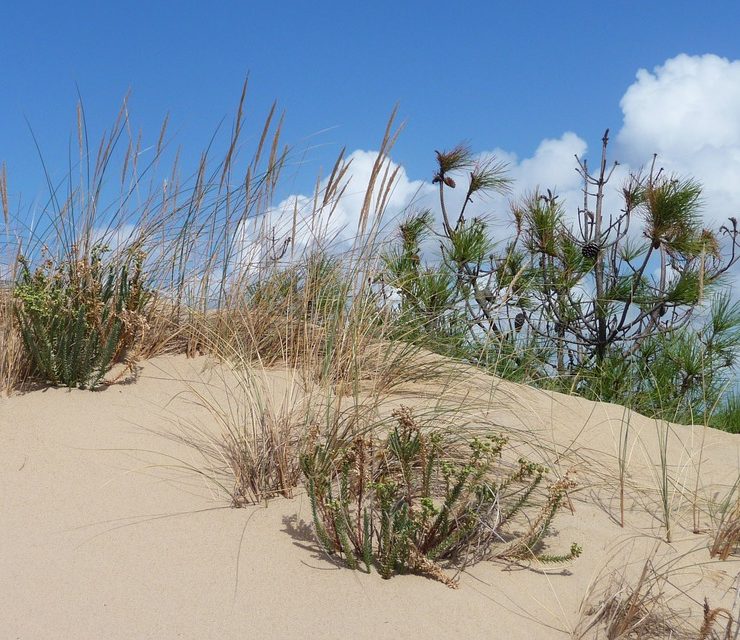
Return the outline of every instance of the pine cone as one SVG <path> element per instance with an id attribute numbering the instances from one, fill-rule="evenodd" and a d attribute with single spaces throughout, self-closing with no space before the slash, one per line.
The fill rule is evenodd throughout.
<path id="1" fill-rule="evenodd" d="M 599 254 L 600 250 L 600 246 L 593 242 L 588 242 L 582 246 L 581 251 L 584 257 L 592 260 L 597 258 Z"/>
<path id="2" fill-rule="evenodd" d="M 526 312 L 522 311 L 515 316 L 514 325 L 517 332 L 521 330 L 526 320 Z"/>

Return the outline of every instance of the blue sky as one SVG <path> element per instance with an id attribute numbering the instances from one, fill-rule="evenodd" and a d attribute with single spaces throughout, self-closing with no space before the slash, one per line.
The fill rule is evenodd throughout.
<path id="1" fill-rule="evenodd" d="M 5 4 L 0 25 L 0 54 L 4 60 L 0 106 L 0 161 L 7 164 L 11 205 L 21 219 L 34 220 L 49 195 L 29 127 L 33 130 L 53 178 L 63 178 L 69 168 L 69 148 L 75 146 L 77 90 L 82 96 L 93 142 L 111 124 L 127 91 L 132 125 L 144 131 L 144 146 L 156 143 L 162 119 L 170 113 L 169 137 L 183 149 L 181 168 L 186 176 L 193 173 L 199 155 L 221 120 L 227 134 L 244 80 L 248 73 L 247 128 L 255 138 L 273 99 L 287 112 L 283 139 L 301 151 L 277 194 L 286 207 L 309 194 L 320 171 L 328 172 L 343 145 L 351 156 L 353 185 L 331 222 L 353 230 L 362 199 L 361 186 L 369 174 L 388 115 L 397 102 L 406 127 L 391 155 L 401 168 L 388 213 L 401 213 L 413 200 L 434 206 L 431 184 L 435 149 L 447 148 L 462 140 L 507 162 L 515 182 L 514 196 L 537 187 L 555 189 L 571 211 L 583 201 L 573 155 L 596 155 L 604 128 L 612 128 L 612 156 L 623 163 L 612 183 L 615 187 L 656 152 L 667 169 L 698 178 L 704 184 L 705 218 L 714 229 L 740 210 L 740 45 L 735 29 L 740 22 L 740 4 L 733 2 L 564 2 L 313 2 L 128 2 L 32 1 Z M 508 206 L 501 198 L 472 204 L 468 215 L 493 213 L 505 231 Z M 734 269 L 734 282 L 740 284 L 740 269 Z"/>
<path id="2" fill-rule="evenodd" d="M 76 89 L 79 85 L 93 132 L 112 121 L 123 94 L 132 89 L 131 110 L 134 123 L 155 139 L 162 116 L 169 111 L 176 140 L 194 158 L 222 117 L 232 114 L 245 73 L 251 73 L 250 110 L 260 118 L 274 98 L 287 110 L 286 141 L 319 145 L 308 157 L 305 185 L 345 144 L 349 150 L 375 148 L 389 111 L 397 101 L 408 126 L 392 154 L 414 180 L 430 177 L 434 150 L 468 138 L 477 149 L 503 149 L 525 159 L 533 154 L 541 141 L 571 131 L 594 147 L 606 126 L 617 132 L 622 124 L 620 100 L 641 67 L 650 70 L 681 53 L 692 55 L 712 53 L 730 60 L 740 59 L 740 6 L 735 2 L 566 2 L 312 2 L 103 2 L 31 2 L 5 2 L 0 27 L 0 54 L 4 62 L 0 106 L 0 160 L 7 162 L 12 192 L 22 192 L 26 202 L 43 191 L 42 173 L 25 120 L 30 121 L 52 170 L 65 170 L 67 142 L 74 129 Z"/>
<path id="3" fill-rule="evenodd" d="M 434 151 L 468 139 L 474 148 L 508 161 L 517 194 L 536 187 L 557 189 L 572 210 L 581 200 L 573 155 L 597 154 L 603 129 L 611 127 L 613 156 L 623 162 L 614 182 L 658 153 L 666 168 L 698 178 L 704 185 L 705 217 L 714 229 L 740 209 L 740 2 L 722 1 L 508 2 L 366 2 L 146 1 L 111 2 L 30 0 L 4 3 L 0 17 L 0 56 L 4 63 L 0 99 L 0 161 L 7 164 L 12 209 L 30 219 L 45 202 L 46 182 L 28 125 L 33 129 L 52 175 L 62 178 L 68 169 L 68 145 L 74 146 L 78 89 L 83 99 L 93 140 L 113 121 L 124 96 L 131 90 L 129 109 L 134 127 L 143 129 L 145 144 L 155 143 L 163 117 L 170 113 L 170 136 L 183 148 L 184 174 L 189 174 L 220 121 L 231 122 L 245 75 L 251 77 L 246 114 L 255 135 L 273 99 L 286 111 L 284 140 L 306 151 L 293 179 L 278 193 L 286 207 L 309 192 L 320 170 L 328 171 L 342 146 L 352 155 L 355 184 L 366 179 L 389 113 L 397 102 L 406 127 L 391 156 L 402 168 L 389 209 L 398 214 L 414 199 L 430 201 Z M 334 219 L 352 229 L 362 195 L 351 191 Z M 505 211 L 507 202 L 497 200 L 472 204 L 467 213 Z M 737 292 L 740 269 L 733 270 Z"/>

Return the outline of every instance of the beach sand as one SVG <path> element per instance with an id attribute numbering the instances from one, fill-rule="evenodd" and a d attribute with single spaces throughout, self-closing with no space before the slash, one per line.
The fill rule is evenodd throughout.
<path id="1" fill-rule="evenodd" d="M 483 562 L 462 573 L 457 591 L 418 575 L 402 575 L 389 580 L 344 568 L 319 550 L 311 533 L 309 501 L 300 490 L 293 499 L 275 499 L 266 504 L 235 510 L 207 479 L 191 470 L 205 464 L 193 449 L 164 436 L 180 418 L 209 420 L 185 400 L 187 391 L 209 381 L 204 360 L 172 356 L 145 362 L 135 383 L 113 385 L 100 392 L 45 388 L 0 399 L 0 576 L 4 594 L 0 612 L 0 637 L 25 639 L 210 638 L 564 638 L 575 637 L 588 626 L 588 610 L 596 611 L 610 570 L 638 574 L 653 548 L 657 564 L 671 568 L 671 584 L 685 593 L 673 601 L 678 610 L 700 624 L 704 596 L 714 606 L 732 607 L 740 560 L 709 561 L 709 533 L 694 533 L 693 501 L 700 505 L 699 528 L 711 527 L 708 500 L 726 493 L 739 476 L 740 442 L 738 436 L 699 427 L 671 426 L 668 456 L 670 477 L 686 489 L 671 492 L 674 544 L 665 544 L 656 475 L 660 470 L 657 432 L 667 426 L 634 414 L 630 421 L 626 527 L 619 527 L 617 456 L 624 409 L 507 383 L 470 371 L 456 391 L 470 403 L 486 401 L 488 418 L 512 434 L 518 448 L 539 450 L 556 473 L 572 469 L 580 483 L 570 505 L 557 516 L 548 544 L 555 551 L 566 551 L 574 540 L 583 546 L 583 556 L 562 567 Z M 413 406 L 434 395 L 434 383 L 409 384 L 396 400 Z M 278 395 L 286 386 L 285 370 L 264 373 Z M 586 638 L 605 637 L 597 624 L 585 633 Z M 692 499 L 698 476 L 698 501 Z"/>

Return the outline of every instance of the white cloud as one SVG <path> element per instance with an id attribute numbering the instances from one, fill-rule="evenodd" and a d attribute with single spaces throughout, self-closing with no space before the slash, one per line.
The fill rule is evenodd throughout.
<path id="1" fill-rule="evenodd" d="M 634 164 L 648 162 L 653 153 L 657 153 L 659 165 L 669 170 L 698 179 L 704 186 L 704 217 L 716 225 L 740 210 L 740 83 L 740 61 L 730 61 L 715 55 L 691 56 L 680 54 L 650 72 L 644 69 L 637 71 L 636 81 L 627 89 L 620 103 L 624 116 L 623 126 L 618 135 L 619 152 Z"/>
<path id="2" fill-rule="evenodd" d="M 680 54 L 651 71 L 638 70 L 635 81 L 626 91 L 620 103 L 624 120 L 609 150 L 610 160 L 620 160 L 606 192 L 605 213 L 618 214 L 622 202 L 617 192 L 631 171 L 650 163 L 653 153 L 658 153 L 658 165 L 671 172 L 697 179 L 703 186 L 703 216 L 708 226 L 716 229 L 730 217 L 740 215 L 740 61 L 730 61 L 715 55 L 691 56 Z M 571 218 L 582 203 L 582 183 L 575 169 L 575 155 L 582 157 L 588 153 L 586 142 L 575 133 L 566 131 L 560 138 L 543 140 L 531 157 L 520 159 L 514 154 L 497 148 L 493 153 L 510 164 L 511 176 L 516 180 L 513 197 L 537 188 L 556 191 Z M 590 168 L 595 169 L 600 158 L 601 147 L 597 143 L 590 152 Z M 502 211 L 502 199 L 495 199 L 495 211 Z M 637 232 L 637 225 L 633 224 L 632 231 Z"/>
<path id="3" fill-rule="evenodd" d="M 379 154 L 375 151 L 356 150 L 348 158 L 350 165 L 346 191 L 327 223 L 328 231 L 340 233 L 344 238 L 352 238 L 357 234 L 359 218 L 374 165 Z M 405 210 L 414 202 L 421 202 L 434 191 L 433 186 L 422 180 L 410 180 L 404 168 L 388 158 L 384 164 L 373 189 L 370 211 L 374 215 L 378 201 L 382 197 L 383 177 L 397 171 L 391 190 L 388 195 L 385 214 L 391 217 Z M 326 186 L 326 181 L 323 181 L 322 188 Z"/>
<path id="4" fill-rule="evenodd" d="M 358 233 L 360 218 L 367 190 L 378 155 L 377 151 L 356 150 L 346 158 L 350 166 L 340 184 L 346 185 L 341 199 L 332 198 L 325 206 L 320 205 L 329 182 L 327 177 L 321 181 L 318 190 L 318 207 L 313 197 L 300 194 L 287 197 L 262 216 L 252 221 L 243 232 L 244 257 L 252 262 L 266 255 L 265 243 L 257 238 L 275 238 L 280 241 L 292 235 L 295 224 L 295 243 L 298 250 L 313 244 L 336 238 L 340 241 L 351 241 Z M 386 197 L 384 220 L 391 220 L 415 203 L 427 202 L 435 190 L 431 184 L 421 180 L 410 180 L 404 168 L 387 158 L 382 166 L 372 192 L 370 206 L 371 218 L 367 225 L 373 225 L 379 200 Z M 391 189 L 386 193 L 385 185 L 389 183 L 384 177 L 390 176 L 396 172 Z"/>
<path id="5" fill-rule="evenodd" d="M 511 164 L 511 176 L 514 180 L 513 190 L 510 199 L 515 201 L 528 193 L 537 189 L 542 192 L 549 189 L 558 194 L 559 200 L 565 207 L 571 217 L 575 216 L 578 207 L 582 202 L 582 180 L 576 170 L 576 156 L 583 157 L 588 147 L 586 141 L 572 132 L 567 132 L 557 139 L 545 139 L 540 143 L 533 156 Z M 499 152 L 503 158 L 504 152 Z"/>
<path id="6" fill-rule="evenodd" d="M 512 176 L 518 185 L 517 190 L 521 190 L 523 186 L 529 188 L 539 185 L 543 188 L 552 188 L 556 191 L 563 192 L 580 189 L 581 181 L 575 169 L 576 165 L 575 156 L 582 157 L 587 149 L 587 143 L 573 132 L 567 132 L 557 139 L 545 139 L 539 145 L 534 155 L 512 166 Z"/>
<path id="7" fill-rule="evenodd" d="M 622 204 L 618 192 L 632 170 L 649 163 L 654 152 L 658 154 L 660 166 L 687 177 L 694 177 L 703 184 L 704 216 L 710 226 L 717 228 L 730 216 L 740 214 L 740 61 L 731 61 L 714 55 L 692 56 L 681 54 L 650 71 L 642 69 L 637 72 L 635 82 L 627 88 L 621 101 L 623 122 L 610 149 L 610 161 L 620 160 L 606 192 L 605 213 L 617 215 Z M 565 132 L 560 137 L 543 139 L 531 156 L 521 158 L 512 152 L 499 148 L 480 154 L 483 159 L 491 155 L 509 164 L 509 175 L 515 180 L 510 196 L 475 197 L 467 209 L 467 217 L 490 214 L 501 236 L 511 231 L 508 201 L 536 189 L 554 189 L 571 219 L 583 202 L 582 181 L 576 170 L 575 156 L 583 157 L 589 151 L 586 141 L 574 132 Z M 262 222 L 269 227 L 279 217 L 286 233 L 296 202 L 298 206 L 300 232 L 297 240 L 304 245 L 315 235 L 337 234 L 346 239 L 354 237 L 367 183 L 378 152 L 358 150 L 351 154 L 350 183 L 344 197 L 330 217 L 327 210 L 311 225 L 312 198 L 306 195 L 291 196 L 282 202 Z M 388 203 L 386 221 L 396 217 L 413 203 L 419 207 L 430 207 L 439 215 L 436 188 L 428 181 L 410 179 L 405 170 L 389 160 L 390 171 L 399 168 L 395 187 Z M 462 175 L 458 187 L 449 192 L 448 207 L 452 216 L 458 211 L 465 193 L 465 179 Z M 590 168 L 597 169 L 602 146 L 597 142 L 591 150 Z M 632 224 L 632 231 L 638 233 L 638 224 Z"/>
<path id="8" fill-rule="evenodd" d="M 703 216 L 708 226 L 716 229 L 730 217 L 740 214 L 740 95 L 740 60 L 733 61 L 713 55 L 693 56 L 682 54 L 666 61 L 651 72 L 643 69 L 638 71 L 635 82 L 627 89 L 620 103 L 624 117 L 623 127 L 618 135 L 618 151 L 635 164 L 648 161 L 653 153 L 658 153 L 658 165 L 683 176 L 696 178 L 703 186 Z M 737 293 L 740 280 L 740 268 L 736 265 L 726 279 Z"/>
<path id="9" fill-rule="evenodd" d="M 730 61 L 715 55 L 693 56 L 681 54 L 656 67 L 653 74 L 642 68 L 637 72 L 636 81 L 628 88 L 620 103 L 624 116 L 624 125 L 619 134 L 619 141 L 629 150 L 647 157 L 654 152 L 674 158 L 689 156 L 707 149 L 712 150 L 740 147 L 740 61 Z"/>
<path id="10" fill-rule="evenodd" d="M 495 156 L 499 160 L 507 163 L 509 176 L 513 179 L 512 192 L 506 196 L 495 195 L 490 200 L 478 199 L 468 208 L 472 216 L 484 213 L 493 213 L 493 219 L 500 229 L 510 228 L 509 202 L 515 202 L 535 190 L 542 192 L 549 189 L 558 195 L 559 201 L 563 206 L 568 219 L 574 221 L 579 208 L 583 206 L 583 180 L 580 174 L 576 171 L 577 165 L 576 157 L 581 158 L 587 155 L 588 147 L 587 142 L 573 132 L 566 132 L 559 138 L 542 140 L 531 157 L 520 159 L 515 154 L 499 148 L 481 155 L 485 157 Z M 628 176 L 629 168 L 620 164 L 614 171 L 605 192 L 605 212 L 608 218 L 609 213 L 617 214 L 621 205 L 618 191 Z M 595 169 L 595 163 L 592 157 L 589 169 Z M 588 206 L 594 207 L 593 199 Z"/>
<path id="11" fill-rule="evenodd" d="M 617 213 L 621 205 L 617 192 L 631 171 L 651 162 L 653 153 L 657 153 L 659 166 L 686 177 L 695 177 L 703 186 L 703 215 L 710 225 L 717 228 L 730 216 L 740 214 L 740 61 L 730 61 L 715 55 L 693 56 L 681 54 L 650 71 L 642 69 L 637 72 L 636 80 L 626 91 L 620 103 L 624 120 L 609 150 L 610 161 L 620 161 L 607 189 L 606 212 Z M 582 157 L 588 153 L 587 142 L 573 132 L 566 132 L 561 137 L 544 139 L 531 157 L 519 158 L 516 154 L 500 149 L 490 152 L 510 164 L 510 176 L 515 179 L 513 198 L 539 187 L 541 191 L 549 187 L 558 193 L 568 212 L 573 215 L 582 202 L 582 182 L 575 169 L 575 155 Z M 595 169 L 600 158 L 600 143 L 591 148 L 590 167 Z M 487 208 L 502 212 L 503 200 L 497 197 Z M 472 207 L 473 211 L 485 210 L 486 202 Z"/>

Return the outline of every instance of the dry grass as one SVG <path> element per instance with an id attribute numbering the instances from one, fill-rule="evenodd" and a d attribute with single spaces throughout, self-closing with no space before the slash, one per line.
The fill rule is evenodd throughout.
<path id="1" fill-rule="evenodd" d="M 223 484 L 235 505 L 255 502 L 276 494 L 289 495 L 297 481 L 297 463 L 302 440 L 311 428 L 304 396 L 309 388 L 320 389 L 318 405 L 325 407 L 325 430 L 353 431 L 382 395 L 406 381 L 433 376 L 435 365 L 418 363 L 416 347 L 386 339 L 387 328 L 372 285 L 378 258 L 378 234 L 397 172 L 391 170 L 388 155 L 399 132 L 390 117 L 361 204 L 353 241 L 345 242 L 343 253 L 336 252 L 338 231 L 330 221 L 347 188 L 349 163 L 341 152 L 327 180 L 319 181 L 312 201 L 281 211 L 273 206 L 273 196 L 290 151 L 281 141 L 282 121 L 274 104 L 254 138 L 251 157 L 243 160 L 246 89 L 245 84 L 223 157 L 213 162 L 208 147 L 191 178 L 182 180 L 176 156 L 171 170 L 162 171 L 169 147 L 166 121 L 147 155 L 140 137 L 134 135 L 125 102 L 110 132 L 103 135 L 96 155 L 91 152 L 83 107 L 78 110 L 79 160 L 71 167 L 64 189 L 59 190 L 46 175 L 52 195 L 39 223 L 22 237 L 19 251 L 33 268 L 45 262 L 55 265 L 86 263 L 97 245 L 110 246 L 103 269 L 119 269 L 131 255 L 144 256 L 142 267 L 149 296 L 135 346 L 126 353 L 126 364 L 133 371 L 137 360 L 165 353 L 208 354 L 230 365 L 214 387 L 193 386 L 191 400 L 210 424 L 191 422 L 181 424 L 178 436 L 192 445 L 206 462 L 207 474 Z M 26 358 L 12 320 L 14 302 L 10 288 L 0 300 L 0 380 L 7 389 L 17 386 Z M 289 400 L 277 402 L 263 382 L 266 368 L 282 366 L 295 371 Z M 361 409 L 357 397 L 361 387 L 373 398 Z M 7 237 L 14 224 L 4 206 Z M 114 172 L 119 171 L 118 187 L 111 187 Z M 145 154 L 149 164 L 139 164 Z"/>
<path id="2" fill-rule="evenodd" d="M 663 593 L 663 578 L 656 574 L 651 560 L 647 560 L 635 585 L 615 585 L 613 596 L 605 603 L 604 614 L 604 621 L 606 628 L 606 635 L 609 640 L 632 637 L 651 638 L 679 637 L 684 633 L 679 625 L 680 617 L 670 610 Z"/>
<path id="3" fill-rule="evenodd" d="M 282 362 L 313 368 L 313 376 L 346 381 L 355 376 L 354 363 L 381 334 L 368 283 L 373 274 L 378 232 L 398 172 L 390 170 L 388 155 L 399 132 L 391 115 L 363 198 L 353 244 L 343 255 L 325 258 L 325 247 L 336 248 L 337 230 L 330 221 L 347 188 L 350 163 L 341 152 L 327 180 L 319 181 L 312 201 L 277 211 L 272 199 L 291 150 L 281 142 L 282 120 L 274 104 L 252 139 L 252 156 L 244 160 L 246 82 L 222 158 L 214 161 L 211 157 L 216 135 L 190 178 L 182 180 L 177 154 L 170 169 L 163 169 L 170 150 L 166 119 L 155 143 L 143 151 L 142 138 L 134 133 L 125 100 L 116 121 L 97 146 L 91 145 L 83 106 L 79 105 L 77 128 L 79 158 L 72 163 L 61 189 L 46 173 L 51 198 L 32 229 L 11 217 L 4 168 L 0 175 L 0 189 L 7 247 L 11 237 L 18 242 L 9 263 L 11 268 L 21 253 L 33 268 L 48 260 L 54 265 L 87 263 L 96 244 L 110 246 L 104 267 L 120 267 L 131 254 L 145 255 L 143 268 L 152 297 L 147 309 L 146 328 L 129 357 L 133 360 L 175 350 L 193 355 L 221 348 L 229 337 L 249 360 L 266 365 Z M 17 385 L 22 371 L 22 356 L 12 318 L 13 299 L 9 292 L 0 291 L 0 381 L 7 390 Z M 391 361 L 385 368 L 385 378 L 393 367 Z"/>
<path id="4" fill-rule="evenodd" d="M 284 389 L 274 389 L 262 373 L 252 369 L 232 369 L 217 365 L 212 371 L 215 375 L 206 383 L 190 384 L 186 396 L 189 404 L 188 417 L 178 416 L 173 419 L 175 424 L 170 437 L 191 447 L 200 463 L 185 464 L 186 468 L 207 478 L 227 496 L 236 508 L 278 496 L 291 497 L 300 477 L 298 462 L 306 432 L 307 398 L 294 372 L 286 373 Z"/>
<path id="5" fill-rule="evenodd" d="M 720 502 L 719 507 L 714 514 L 714 521 L 710 549 L 710 557 L 726 560 L 732 555 L 736 555 L 740 550 L 740 478 L 733 486 L 724 499 Z"/>
<path id="6" fill-rule="evenodd" d="M 615 556 L 608 562 L 602 575 L 593 582 L 584 600 L 581 619 L 573 635 L 580 640 L 586 638 L 614 640 L 636 639 L 641 640 L 665 639 L 686 640 L 735 640 L 740 633 L 737 623 L 737 614 L 724 607 L 710 607 L 705 597 L 703 603 L 696 600 L 680 584 L 692 584 L 694 588 L 703 585 L 701 563 L 694 555 L 701 552 L 700 548 L 680 554 L 658 543 L 650 551 L 638 572 L 634 572 L 635 565 L 629 561 L 625 563 L 623 555 Z M 611 570 L 614 561 L 620 568 Z M 739 601 L 736 592 L 735 609 Z"/>
<path id="7" fill-rule="evenodd" d="M 733 616 L 732 612 L 720 607 L 715 608 L 711 608 L 707 599 L 705 597 L 703 614 L 704 619 L 698 636 L 699 640 L 732 640 L 738 636 L 739 623 Z M 716 627 L 719 632 L 714 632 Z"/>
<path id="8" fill-rule="evenodd" d="M 253 139 L 251 158 L 240 157 L 245 144 L 245 83 L 223 157 L 214 162 L 206 149 L 192 177 L 182 180 L 176 155 L 171 169 L 162 170 L 168 153 L 167 121 L 146 155 L 141 137 L 134 135 L 125 101 L 114 124 L 95 148 L 90 143 L 83 105 L 78 108 L 77 134 L 79 157 L 71 166 L 62 190 L 46 175 L 52 197 L 35 227 L 20 235 L 21 222 L 10 219 L 4 173 L 0 185 L 7 238 L 20 238 L 12 262 L 22 255 L 31 267 L 86 264 L 100 245 L 109 247 L 102 269 L 119 270 L 132 255 L 143 256 L 142 269 L 149 297 L 133 348 L 126 355 L 126 364 L 133 371 L 137 360 L 164 353 L 208 354 L 231 365 L 212 393 L 193 390 L 192 400 L 219 428 L 213 431 L 191 422 L 180 436 L 199 450 L 214 478 L 231 477 L 229 492 L 235 504 L 254 502 L 276 494 L 289 495 L 298 480 L 297 465 L 301 442 L 311 427 L 303 398 L 310 388 L 320 389 L 319 405 L 325 407 L 324 429 L 346 432 L 359 428 L 360 415 L 372 414 L 384 395 L 406 381 L 434 376 L 434 363 L 419 364 L 417 347 L 386 339 L 388 326 L 373 286 L 380 251 L 377 244 L 384 213 L 397 176 L 387 157 L 401 128 L 394 128 L 395 111 L 389 120 L 361 202 L 357 224 L 341 253 L 337 252 L 339 231 L 330 222 L 347 189 L 350 164 L 341 152 L 328 178 L 318 182 L 312 201 L 280 211 L 273 206 L 273 196 L 291 151 L 281 142 L 282 120 L 274 104 Z M 28 363 L 13 320 L 12 284 L 0 299 L 0 382 L 6 390 L 16 387 Z M 279 365 L 296 370 L 289 402 L 276 404 L 260 373 Z M 358 400 L 361 387 L 371 400 Z"/>
<path id="9" fill-rule="evenodd" d="M 4 286 L 0 282 L 0 393 L 7 393 L 21 384 L 27 375 L 28 369 L 28 363 L 21 336 L 16 324 L 13 314 L 12 298 L 10 288 Z"/>
<path id="10" fill-rule="evenodd" d="M 0 168 L 0 207 L 3 219 L 3 235 L 0 235 L 0 393 L 8 393 L 22 382 L 27 372 L 28 363 L 23 349 L 22 340 L 16 324 L 13 310 L 12 285 L 15 273 L 17 256 L 15 252 L 10 230 L 10 213 L 6 167 L 4 163 Z"/>
<path id="11" fill-rule="evenodd" d="M 644 639 L 691 638 L 685 624 L 684 615 L 672 610 L 665 594 L 667 574 L 656 569 L 656 547 L 645 561 L 637 578 L 630 577 L 626 568 L 611 574 L 596 604 L 589 604 L 585 609 L 585 617 L 575 635 L 578 639 L 595 636 L 589 635 L 595 630 L 598 638 L 600 633 L 609 640 L 633 638 Z"/>
<path id="12" fill-rule="evenodd" d="M 208 478 L 227 495 L 234 506 L 251 504 L 276 495 L 291 496 L 300 479 L 298 464 L 308 442 L 319 436 L 339 448 L 358 437 L 383 427 L 388 418 L 382 414 L 394 388 L 403 381 L 436 376 L 438 361 L 424 362 L 416 358 L 416 351 L 399 348 L 387 359 L 381 358 L 382 349 L 350 361 L 356 380 L 336 379 L 334 365 L 344 374 L 348 363 L 335 354 L 327 353 L 333 343 L 324 339 L 301 344 L 303 350 L 293 354 L 297 359 L 279 356 L 287 346 L 274 335 L 270 339 L 271 349 L 256 349 L 250 323 L 237 323 L 237 317 L 215 314 L 212 318 L 204 318 L 200 336 L 207 351 L 218 356 L 209 375 L 189 386 L 187 396 L 194 411 L 187 410 L 171 417 L 176 426 L 170 435 L 192 449 L 201 464 L 187 464 L 188 469 Z M 315 349 L 322 349 L 323 361 L 315 362 Z M 272 319 L 271 326 L 286 327 Z"/>

